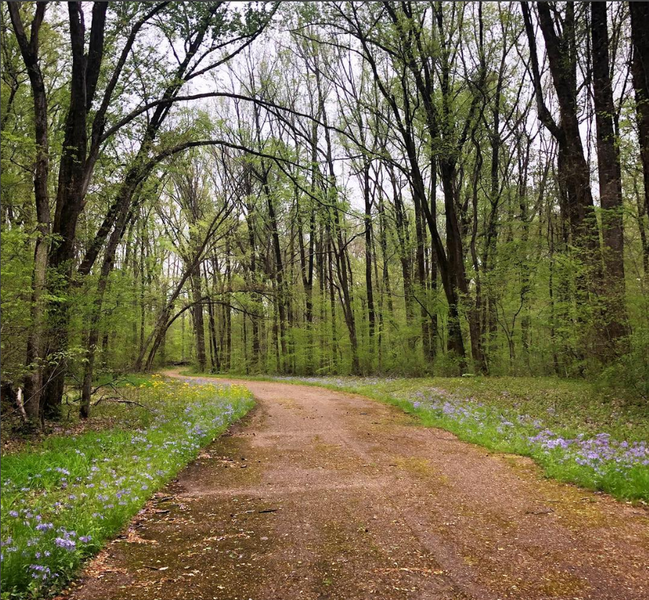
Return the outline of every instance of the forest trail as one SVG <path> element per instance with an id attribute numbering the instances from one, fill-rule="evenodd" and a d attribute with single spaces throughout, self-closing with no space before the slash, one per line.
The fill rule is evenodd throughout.
<path id="1" fill-rule="evenodd" d="M 257 407 L 239 424 L 205 450 L 174 482 L 161 491 L 135 520 L 126 535 L 112 543 L 92 562 L 68 598 L 76 600 L 163 599 L 275 600 L 421 599 L 639 599 L 649 597 L 649 517 L 646 511 L 576 487 L 541 478 L 539 469 L 527 458 L 494 453 L 460 441 L 448 432 L 424 427 L 399 410 L 362 397 L 315 387 L 269 382 L 222 380 L 247 386 L 257 399 Z"/>

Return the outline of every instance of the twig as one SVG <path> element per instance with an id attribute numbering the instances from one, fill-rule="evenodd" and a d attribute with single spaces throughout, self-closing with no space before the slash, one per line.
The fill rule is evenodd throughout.
<path id="1" fill-rule="evenodd" d="M 109 401 L 117 403 L 121 403 L 125 404 L 134 405 L 145 409 L 150 410 L 149 408 L 135 401 L 129 400 L 123 398 L 117 397 L 111 397 L 103 396 L 91 405 L 96 406 L 103 401 Z"/>
<path id="2" fill-rule="evenodd" d="M 119 376 L 108 382 L 103 384 L 101 384 L 96 387 L 91 391 L 91 395 L 93 395 L 103 387 L 109 386 L 114 388 L 114 384 L 125 380 L 126 378 L 122 376 Z"/>

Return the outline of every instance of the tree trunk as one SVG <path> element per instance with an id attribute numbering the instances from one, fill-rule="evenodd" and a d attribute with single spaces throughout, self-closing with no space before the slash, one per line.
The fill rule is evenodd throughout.
<path id="1" fill-rule="evenodd" d="M 371 371 L 375 349 L 375 339 L 376 321 L 372 275 L 372 262 L 373 258 L 372 251 L 372 207 L 370 189 L 369 164 L 363 168 L 363 177 L 364 215 L 364 226 L 365 230 L 364 234 L 365 244 L 365 277 L 367 308 L 368 322 L 369 354 L 369 366 Z"/>
<path id="2" fill-rule="evenodd" d="M 205 372 L 206 368 L 205 328 L 204 328 L 203 305 L 201 301 L 203 297 L 202 288 L 202 283 L 200 273 L 200 264 L 195 269 L 190 279 L 193 305 L 192 311 L 192 315 L 195 333 L 196 355 L 197 363 L 200 373 Z"/>
<path id="3" fill-rule="evenodd" d="M 555 29 L 554 17 L 559 18 L 547 3 L 537 2 L 540 27 L 543 35 L 553 83 L 559 106 L 560 121 L 557 125 L 545 105 L 536 49 L 536 41 L 528 5 L 521 3 L 529 45 L 534 87 L 539 118 L 558 143 L 558 177 L 562 216 L 568 221 L 574 257 L 583 265 L 575 279 L 576 303 L 580 313 L 578 319 L 582 331 L 576 358 L 581 362 L 581 355 L 590 337 L 595 340 L 592 353 L 598 355 L 602 346 L 603 332 L 584 311 L 595 308 L 593 301 L 603 290 L 599 234 L 590 185 L 589 168 L 584 156 L 579 126 L 577 95 L 577 59 L 574 4 L 565 3 L 565 16 L 558 29 L 561 35 Z"/>
<path id="4" fill-rule="evenodd" d="M 220 370 L 220 359 L 218 349 L 218 342 L 213 302 L 208 303 L 209 330 L 210 332 L 210 348 L 211 370 L 212 373 L 218 373 Z"/>
<path id="5" fill-rule="evenodd" d="M 128 223 L 134 214 L 131 213 L 128 217 L 118 222 L 110 237 L 109 242 L 106 248 L 97 286 L 96 295 L 92 305 L 86 351 L 86 361 L 84 367 L 84 371 L 80 409 L 80 417 L 84 419 L 88 418 L 90 413 L 92 383 L 94 375 L 94 368 L 96 353 L 100 335 L 100 322 L 102 305 L 110 274 L 113 268 L 116 252 Z"/>
<path id="6" fill-rule="evenodd" d="M 277 280 L 277 305 L 279 321 L 279 330 L 278 334 L 281 348 L 280 369 L 287 372 L 291 371 L 288 360 L 287 333 L 287 309 L 288 295 L 286 287 L 284 268 L 282 257 L 279 233 L 279 228 L 272 195 L 268 181 L 268 171 L 265 172 L 262 182 L 262 186 L 266 199 L 271 231 L 271 237 L 275 266 L 275 276 Z"/>
<path id="7" fill-rule="evenodd" d="M 88 57 L 85 52 L 85 30 L 81 2 L 70 2 L 68 6 L 72 55 L 72 73 L 70 87 L 70 104 L 65 124 L 63 148 L 60 164 L 53 232 L 59 240 L 50 250 L 49 263 L 54 272 L 49 288 L 51 294 L 60 298 L 57 302 L 50 303 L 48 340 L 50 353 L 58 355 L 56 363 L 46 370 L 46 385 L 44 391 L 44 411 L 48 416 L 59 417 L 63 393 L 66 369 L 66 353 L 68 344 L 70 311 L 69 291 L 73 264 L 77 222 L 82 210 L 85 195 L 84 184 L 86 177 L 88 99 Z M 104 4 L 102 20 L 96 22 L 93 8 L 93 33 L 97 33 L 96 26 L 103 32 L 106 8 Z"/>
<path id="8" fill-rule="evenodd" d="M 250 255 L 249 268 L 247 273 L 249 285 L 253 288 L 257 285 L 257 252 L 256 241 L 255 218 L 255 208 L 254 203 L 249 203 L 246 218 L 248 233 L 248 239 Z M 257 315 L 251 317 L 252 335 L 252 362 L 251 367 L 255 373 L 259 368 L 260 360 L 260 344 L 259 321 Z M 255 308 L 255 312 L 259 311 L 262 307 L 259 296 L 256 292 L 252 291 L 251 296 Z M 246 175 L 246 196 L 252 195 L 252 187 L 247 173 Z"/>
<path id="9" fill-rule="evenodd" d="M 226 237 L 226 274 L 225 282 L 227 290 L 225 296 L 225 300 L 227 304 L 224 308 L 224 326 L 225 330 L 224 359 L 224 369 L 229 372 L 232 366 L 231 360 L 232 356 L 232 332 L 231 303 L 232 275 L 232 270 L 230 258 L 231 254 L 231 240 L 229 234 Z"/>
<path id="10" fill-rule="evenodd" d="M 468 302 L 469 294 L 468 283 L 465 270 L 463 245 L 456 211 L 455 186 L 456 173 L 455 166 L 448 160 L 440 161 L 440 167 L 446 215 L 446 225 L 448 266 L 455 280 L 455 286 Z M 479 319 L 475 306 L 471 306 L 467 315 L 473 360 L 479 372 L 486 372 L 486 366 L 481 341 Z M 459 297 L 455 296 L 449 304 L 449 339 L 461 339 L 459 316 Z M 458 353 L 458 349 L 453 348 L 461 360 L 463 355 Z"/>
<path id="11" fill-rule="evenodd" d="M 649 39 L 646 28 L 649 21 L 649 2 L 629 2 L 631 22 L 632 61 L 631 65 L 636 104 L 636 115 L 639 133 L 640 156 L 643 169 L 644 199 L 644 210 L 639 211 L 640 221 L 640 227 L 644 229 L 644 238 L 648 238 L 649 226 Z M 644 264 L 649 266 L 649 244 L 644 244 Z M 649 271 L 645 265 L 645 277 Z"/>
<path id="12" fill-rule="evenodd" d="M 411 267 L 412 260 L 410 250 L 410 243 L 408 223 L 401 191 L 398 186 L 394 172 L 391 171 L 391 175 L 393 192 L 393 201 L 395 208 L 395 220 L 397 237 L 399 244 L 399 255 L 402 273 L 406 320 L 406 325 L 410 326 L 414 318 L 414 296 L 412 280 Z"/>
<path id="13" fill-rule="evenodd" d="M 44 382 L 42 362 L 45 357 L 46 347 L 45 332 L 47 275 L 49 246 L 48 237 L 51 222 L 48 189 L 49 167 L 48 113 L 47 95 L 40 64 L 38 36 L 45 13 L 46 3 L 37 4 L 29 40 L 24 30 L 18 4 L 9 3 L 8 8 L 12 24 L 29 77 L 33 100 L 36 152 L 36 158 L 34 166 L 34 193 L 37 222 L 37 234 L 34 251 L 34 268 L 32 276 L 31 321 L 27 337 L 27 344 L 25 364 L 30 370 L 25 376 L 23 385 L 24 389 L 23 402 L 28 420 L 35 426 L 40 426 L 42 418 L 42 390 Z"/>
<path id="14" fill-rule="evenodd" d="M 313 206 L 309 206 L 309 233 L 308 250 L 305 246 L 303 224 L 303 219 L 299 202 L 299 195 L 296 190 L 296 210 L 298 233 L 297 231 L 301 275 L 305 296 L 305 325 L 307 332 L 307 336 L 305 368 L 307 374 L 313 374 L 314 368 L 313 356 L 314 352 L 313 327 L 313 289 L 315 234 L 315 210 Z M 315 194 L 317 190 L 317 149 L 316 144 L 317 126 L 315 122 L 312 129 L 311 148 L 312 166 L 311 187 L 311 193 Z"/>
<path id="15" fill-rule="evenodd" d="M 622 192 L 622 181 L 619 150 L 619 142 L 615 134 L 613 117 L 614 113 L 614 106 L 611 82 L 609 74 L 609 45 L 607 21 L 607 2 L 591 2 L 591 26 L 593 61 L 593 85 L 597 132 L 597 149 L 600 197 L 602 212 L 602 231 L 604 244 L 605 286 L 605 298 L 604 333 L 606 346 L 602 358 L 609 360 L 628 351 L 627 325 L 628 321 L 625 305 L 623 209 Z"/>

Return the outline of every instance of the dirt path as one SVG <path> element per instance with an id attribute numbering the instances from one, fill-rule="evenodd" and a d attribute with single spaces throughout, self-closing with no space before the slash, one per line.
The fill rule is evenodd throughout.
<path id="1" fill-rule="evenodd" d="M 227 435 L 218 440 L 150 503 L 123 539 L 116 540 L 91 564 L 70 599 L 197 599 L 242 600 L 409 599 L 588 598 L 619 600 L 649 598 L 649 519 L 646 511 L 577 488 L 542 479 L 537 468 L 526 458 L 494 454 L 456 439 L 451 433 L 419 426 L 414 418 L 375 401 L 319 388 L 267 382 L 243 382 L 259 401 L 256 409 Z"/>

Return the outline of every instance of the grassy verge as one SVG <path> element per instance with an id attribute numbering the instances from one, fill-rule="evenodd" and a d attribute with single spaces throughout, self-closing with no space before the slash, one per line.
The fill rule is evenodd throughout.
<path id="1" fill-rule="evenodd" d="M 153 386 L 156 380 L 149 375 L 137 374 L 129 374 L 121 376 L 103 376 L 93 383 L 96 392 L 93 396 L 94 405 L 91 412 L 91 418 L 84 420 L 79 419 L 79 407 L 80 391 L 74 386 L 65 390 L 60 418 L 55 420 L 46 420 L 43 430 L 38 432 L 26 431 L 22 428 L 23 421 L 17 411 L 11 410 L 4 412 L 0 421 L 0 438 L 2 442 L 2 452 L 4 456 L 37 447 L 47 438 L 55 436 L 71 436 L 92 431 L 99 431 L 117 427 L 123 429 L 136 428 L 140 426 L 143 419 L 147 418 L 147 413 L 135 405 L 115 402 L 126 390 L 129 398 L 137 401 L 144 389 Z"/>
<path id="2" fill-rule="evenodd" d="M 356 393 L 394 405 L 419 418 L 424 425 L 451 431 L 461 439 L 498 451 L 532 457 L 541 467 L 547 476 L 593 489 L 604 491 L 620 499 L 649 502 L 649 410 L 646 404 L 616 397 L 582 381 L 569 381 L 550 378 L 435 378 L 429 379 L 326 377 L 274 377 L 284 382 L 314 385 Z"/>
<path id="3" fill-rule="evenodd" d="M 62 587 L 74 574 L 83 560 L 97 552 L 106 540 L 114 536 L 155 491 L 176 475 L 199 451 L 251 408 L 254 402 L 248 391 L 238 386 L 194 385 L 178 382 L 165 382 L 155 377 L 123 389 L 123 395 L 138 404 L 130 405 L 129 420 L 120 426 L 71 436 L 61 435 L 51 436 L 27 449 L 2 457 L 1 543 L 2 599 L 19 598 L 40 598 Z M 125 411 L 124 404 L 113 408 L 121 414 Z"/>

